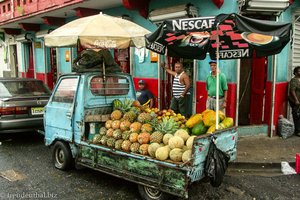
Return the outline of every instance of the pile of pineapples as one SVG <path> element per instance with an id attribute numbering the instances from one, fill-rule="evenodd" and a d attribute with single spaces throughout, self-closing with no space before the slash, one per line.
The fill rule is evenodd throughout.
<path id="1" fill-rule="evenodd" d="M 191 144 L 189 149 L 185 144 L 190 136 L 184 129 L 179 129 L 178 121 L 173 118 L 159 118 L 155 111 L 151 110 L 147 107 L 141 106 L 138 101 L 134 101 L 126 98 L 124 101 L 116 100 L 113 103 L 113 111 L 110 120 L 106 121 L 105 125 L 100 128 L 99 133 L 94 136 L 93 143 L 107 146 L 115 149 L 138 154 L 147 155 L 160 160 L 165 160 L 170 159 L 177 162 L 188 161 L 191 156 Z M 183 160 L 183 154 L 187 151 L 185 158 Z M 169 146 L 169 141 L 175 140 Z M 185 134 L 174 134 L 178 132 Z M 175 139 L 169 140 L 174 137 L 177 137 Z"/>

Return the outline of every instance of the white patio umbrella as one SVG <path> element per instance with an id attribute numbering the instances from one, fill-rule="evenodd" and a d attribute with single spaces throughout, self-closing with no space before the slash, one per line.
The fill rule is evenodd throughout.
<path id="1" fill-rule="evenodd" d="M 79 42 L 83 48 L 99 49 L 100 48 L 116 48 L 120 49 L 129 47 L 130 46 L 134 46 L 140 48 L 145 46 L 145 40 L 144 35 L 150 33 L 148 30 L 133 22 L 120 18 L 107 15 L 100 13 L 100 14 L 82 18 L 72 21 L 58 28 L 49 34 L 45 36 L 45 45 L 49 47 L 65 47 L 76 46 Z"/>

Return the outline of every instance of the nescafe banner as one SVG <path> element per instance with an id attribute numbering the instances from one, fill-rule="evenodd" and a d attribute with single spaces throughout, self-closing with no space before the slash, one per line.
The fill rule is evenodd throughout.
<path id="1" fill-rule="evenodd" d="M 263 20 L 258 20 L 249 18 L 235 14 L 221 14 L 215 17 L 206 17 L 190 18 L 174 20 L 168 20 L 163 22 L 154 33 L 146 35 L 146 47 L 155 52 L 161 54 L 166 54 L 170 56 L 175 57 L 204 60 L 208 52 L 210 55 L 211 59 L 216 59 L 216 51 L 219 46 L 219 59 L 231 59 L 248 58 L 253 57 L 254 50 L 256 57 L 261 57 L 279 53 L 290 40 L 292 27 L 291 23 L 285 23 Z M 219 43 L 217 43 L 217 34 L 219 37 Z"/>

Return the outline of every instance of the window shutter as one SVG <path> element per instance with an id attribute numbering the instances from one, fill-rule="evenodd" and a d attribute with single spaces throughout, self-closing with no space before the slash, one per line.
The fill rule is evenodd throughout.
<path id="1" fill-rule="evenodd" d="M 300 16 L 296 16 L 296 20 L 294 21 L 294 25 L 293 42 L 293 50 L 292 63 L 292 67 L 300 66 Z"/>

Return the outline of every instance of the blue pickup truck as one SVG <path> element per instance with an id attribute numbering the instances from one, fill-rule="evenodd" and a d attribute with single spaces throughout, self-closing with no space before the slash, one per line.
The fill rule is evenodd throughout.
<path id="1" fill-rule="evenodd" d="M 196 183 L 205 177 L 204 166 L 209 147 L 211 143 L 211 135 L 207 134 L 196 137 L 193 142 L 191 159 L 189 163 L 165 161 L 161 161 L 148 156 L 126 152 L 102 145 L 93 144 L 89 139 L 89 135 L 93 132 L 91 124 L 103 124 L 108 120 L 110 115 L 113 110 L 113 100 L 135 99 L 135 90 L 131 75 L 122 73 L 104 74 L 100 72 L 87 72 L 85 73 L 75 73 L 63 75 L 60 77 L 47 105 L 45 108 L 44 120 L 45 136 L 45 144 L 53 150 L 53 159 L 55 167 L 61 170 L 67 170 L 75 164 L 90 168 L 121 178 L 137 183 L 142 198 L 147 200 L 152 199 L 165 199 L 167 196 L 172 195 L 188 198 L 189 186 Z M 216 146 L 221 150 L 230 156 L 230 161 L 236 159 L 237 130 L 236 127 L 226 129 L 217 131 L 213 133 L 216 140 Z"/>

